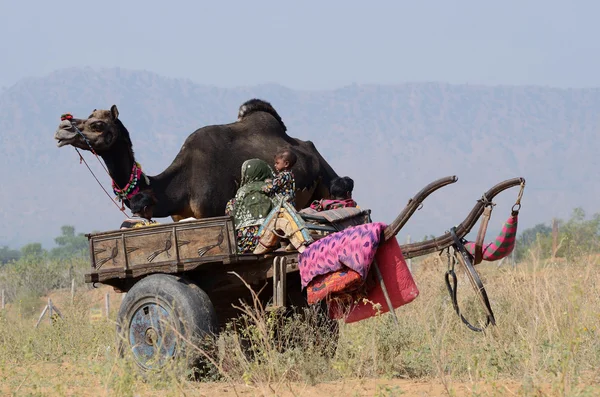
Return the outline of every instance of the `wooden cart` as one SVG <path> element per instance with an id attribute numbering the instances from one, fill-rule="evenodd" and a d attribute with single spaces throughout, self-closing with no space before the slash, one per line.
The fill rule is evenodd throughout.
<path id="1" fill-rule="evenodd" d="M 208 335 L 217 333 L 222 326 L 238 314 L 232 306 L 250 295 L 245 283 L 262 292 L 260 298 L 276 307 L 288 305 L 302 307 L 307 305 L 305 292 L 301 291 L 298 267 L 298 252 L 307 244 L 341 228 L 319 214 L 288 213 L 289 219 L 278 231 L 293 241 L 292 234 L 302 230 L 295 244 L 296 249 L 288 251 L 282 248 L 258 254 L 240 254 L 236 252 L 235 234 L 232 217 L 220 217 L 148 226 L 140 228 L 88 234 L 91 265 L 91 272 L 85 275 L 85 282 L 110 285 L 120 292 L 126 292 L 118 314 L 117 329 L 121 349 L 131 351 L 135 361 L 144 370 L 158 368 L 184 352 L 181 338 L 195 341 Z M 457 181 L 454 175 L 429 184 L 412 198 L 400 214 L 385 230 L 385 239 L 394 238 L 425 198 L 435 190 Z M 417 257 L 445 249 L 453 244 L 453 237 L 448 233 L 430 240 L 401 246 L 405 258 Z M 484 211 L 485 200 L 479 200 L 466 218 L 456 229 L 456 234 L 462 238 L 470 231 Z M 511 187 L 525 184 L 523 178 L 514 178 L 498 184 L 484 194 L 486 200 Z M 370 210 L 362 210 L 355 214 L 358 223 L 369 222 Z M 294 223 L 293 231 L 285 235 L 290 222 Z"/>

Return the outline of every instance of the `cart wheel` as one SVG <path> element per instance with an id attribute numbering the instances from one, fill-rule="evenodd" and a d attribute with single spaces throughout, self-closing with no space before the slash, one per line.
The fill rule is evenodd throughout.
<path id="1" fill-rule="evenodd" d="M 123 356 L 129 353 L 143 373 L 163 369 L 167 366 L 177 363 L 189 369 L 200 363 L 201 355 L 187 341 L 199 346 L 205 338 L 210 338 L 217 332 L 217 317 L 212 303 L 207 294 L 196 285 L 181 277 L 164 274 L 155 274 L 146 277 L 135 284 L 128 292 L 120 307 L 117 322 L 117 333 L 119 352 Z"/>

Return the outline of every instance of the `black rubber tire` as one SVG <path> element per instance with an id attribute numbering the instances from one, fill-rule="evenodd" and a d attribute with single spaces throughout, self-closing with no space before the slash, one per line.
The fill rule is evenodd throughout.
<path id="1" fill-rule="evenodd" d="M 130 355 L 140 369 L 142 374 L 155 371 L 161 371 L 170 366 L 189 370 L 202 364 L 203 356 L 185 340 L 189 341 L 200 347 L 205 339 L 212 340 L 218 331 L 216 311 L 208 295 L 195 284 L 182 277 L 165 274 L 154 274 L 145 277 L 136 283 L 128 292 L 121 304 L 117 319 L 117 345 L 121 356 Z M 150 365 L 147 356 L 163 358 L 157 365 Z M 167 323 L 162 326 L 158 325 L 161 318 Z M 163 347 L 169 351 L 160 352 Z"/>

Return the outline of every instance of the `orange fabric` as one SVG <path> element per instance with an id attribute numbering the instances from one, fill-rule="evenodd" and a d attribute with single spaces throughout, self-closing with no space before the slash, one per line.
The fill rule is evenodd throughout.
<path id="1" fill-rule="evenodd" d="M 342 292 L 348 292 L 360 286 L 363 282 L 359 273 L 351 269 L 346 269 L 332 272 L 322 275 L 316 277 L 311 281 L 307 287 L 307 299 L 309 304 L 314 304 L 334 294 Z"/>

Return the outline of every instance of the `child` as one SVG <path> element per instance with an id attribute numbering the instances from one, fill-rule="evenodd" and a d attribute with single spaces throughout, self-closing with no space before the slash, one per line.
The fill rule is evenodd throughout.
<path id="1" fill-rule="evenodd" d="M 138 193 L 130 199 L 130 209 L 133 215 L 145 219 L 140 221 L 125 220 L 121 226 L 121 229 L 132 228 L 137 228 L 152 225 L 156 225 L 159 223 L 152 220 L 153 213 L 153 209 L 156 204 L 156 200 L 152 193 L 146 190 Z"/>
<path id="2" fill-rule="evenodd" d="M 311 209 L 318 211 L 323 211 L 340 208 L 351 207 L 358 207 L 357 203 L 352 199 L 352 195 L 354 184 L 354 180 L 346 176 L 337 178 L 331 181 L 330 190 L 331 199 L 324 199 L 313 201 L 310 206 Z"/>
<path id="3" fill-rule="evenodd" d="M 279 150 L 275 156 L 275 161 L 274 166 L 277 174 L 272 181 L 267 180 L 267 184 L 263 190 L 267 194 L 272 197 L 278 194 L 282 195 L 291 205 L 295 207 L 295 181 L 293 173 L 291 169 L 295 164 L 297 160 L 296 154 L 290 149 L 285 149 Z"/>

